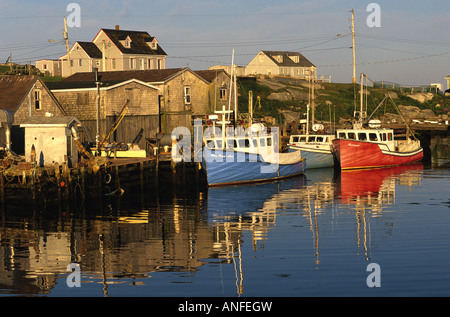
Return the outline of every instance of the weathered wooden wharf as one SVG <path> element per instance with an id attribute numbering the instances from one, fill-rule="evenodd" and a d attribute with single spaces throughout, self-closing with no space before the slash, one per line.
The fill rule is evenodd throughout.
<path id="1" fill-rule="evenodd" d="M 19 162 L 11 165 L 7 160 L 1 160 L 0 181 L 0 200 L 2 204 L 12 200 L 27 203 L 46 203 L 63 200 L 80 199 L 91 197 L 100 197 L 106 195 L 121 195 L 123 190 L 121 186 L 125 183 L 136 183 L 149 181 L 151 177 L 155 177 L 157 173 L 156 159 L 152 157 L 144 158 L 131 158 L 105 159 L 101 165 L 81 166 L 71 167 L 66 163 L 42 167 L 37 166 L 35 162 Z"/>

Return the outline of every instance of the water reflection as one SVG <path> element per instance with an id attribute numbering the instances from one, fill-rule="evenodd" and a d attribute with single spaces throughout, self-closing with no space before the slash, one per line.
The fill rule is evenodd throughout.
<path id="1" fill-rule="evenodd" d="M 423 166 L 416 164 L 402 167 L 340 173 L 332 169 L 310 170 L 303 176 L 283 181 L 260 184 L 206 189 L 191 183 L 164 183 L 126 188 L 123 196 L 113 196 L 99 200 L 74 202 L 70 204 L 53 206 L 43 209 L 11 205 L 1 211 L 0 246 L 0 294 L 48 294 L 56 291 L 57 282 L 64 283 L 63 277 L 67 276 L 67 264 L 80 263 L 83 282 L 102 284 L 102 295 L 108 295 L 108 286 L 117 283 L 143 283 L 156 272 L 185 272 L 193 274 L 210 259 L 233 266 L 236 273 L 236 294 L 244 294 L 242 259 L 242 234 L 250 234 L 253 251 L 261 250 L 282 215 L 295 214 L 301 216 L 311 234 L 316 265 L 320 263 L 319 257 L 320 223 L 336 221 L 338 212 L 354 212 L 357 225 L 358 245 L 362 245 L 368 258 L 368 217 L 380 215 L 389 204 L 395 203 L 395 186 L 399 184 L 411 187 L 420 184 Z M 305 230 L 301 225 L 297 230 Z"/>

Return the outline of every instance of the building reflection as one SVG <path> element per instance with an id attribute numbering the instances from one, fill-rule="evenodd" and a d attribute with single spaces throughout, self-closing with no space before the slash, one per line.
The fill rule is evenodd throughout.
<path id="1" fill-rule="evenodd" d="M 130 280 L 137 283 L 157 272 L 196 272 L 209 259 L 232 265 L 236 274 L 236 291 L 239 295 L 244 293 L 242 250 L 243 234 L 250 234 L 253 250 L 263 249 L 281 214 L 292 213 L 300 215 L 310 231 L 315 265 L 319 265 L 320 238 L 321 228 L 337 220 L 341 205 L 347 213 L 349 205 L 353 206 L 357 225 L 358 247 L 362 246 L 368 258 L 370 235 L 369 218 L 378 216 L 386 210 L 386 206 L 395 202 L 395 186 L 399 184 L 411 187 L 420 184 L 422 165 L 416 164 L 396 168 L 349 172 L 337 172 L 332 169 L 310 170 L 303 176 L 283 181 L 260 184 L 205 189 L 193 186 L 165 187 L 138 187 L 126 189 L 124 196 L 114 196 L 99 200 L 75 202 L 69 205 L 52 206 L 45 209 L 31 207 L 27 210 L 20 206 L 11 206 L 1 210 L 0 245 L 0 293 L 13 294 L 49 294 L 61 278 L 68 275 L 67 268 L 68 263 L 79 263 L 84 281 L 103 283 L 104 296 L 108 294 L 108 285 Z"/>

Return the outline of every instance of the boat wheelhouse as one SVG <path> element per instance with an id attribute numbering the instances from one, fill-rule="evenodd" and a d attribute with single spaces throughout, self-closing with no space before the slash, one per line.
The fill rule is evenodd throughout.
<path id="1" fill-rule="evenodd" d="M 303 135 L 291 135 L 289 140 L 288 147 L 288 152 L 300 151 L 302 156 L 306 159 L 308 169 L 317 168 L 330 167 L 334 167 L 334 160 L 332 140 L 336 137 L 332 135 L 301 134 Z"/>

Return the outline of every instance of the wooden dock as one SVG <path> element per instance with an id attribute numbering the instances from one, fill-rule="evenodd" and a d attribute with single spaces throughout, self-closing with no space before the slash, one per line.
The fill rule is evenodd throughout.
<path id="1" fill-rule="evenodd" d="M 22 162 L 11 164 L 5 160 L 0 161 L 0 200 L 2 204 L 11 200 L 21 200 L 28 203 L 46 203 L 64 200 L 83 199 L 89 197 L 100 197 L 106 195 L 121 195 L 123 184 L 137 184 L 151 180 L 157 175 L 156 159 L 152 157 L 144 158 L 123 158 L 109 159 L 99 166 L 82 166 L 70 167 L 66 163 L 42 167 L 36 166 L 36 163 Z"/>

